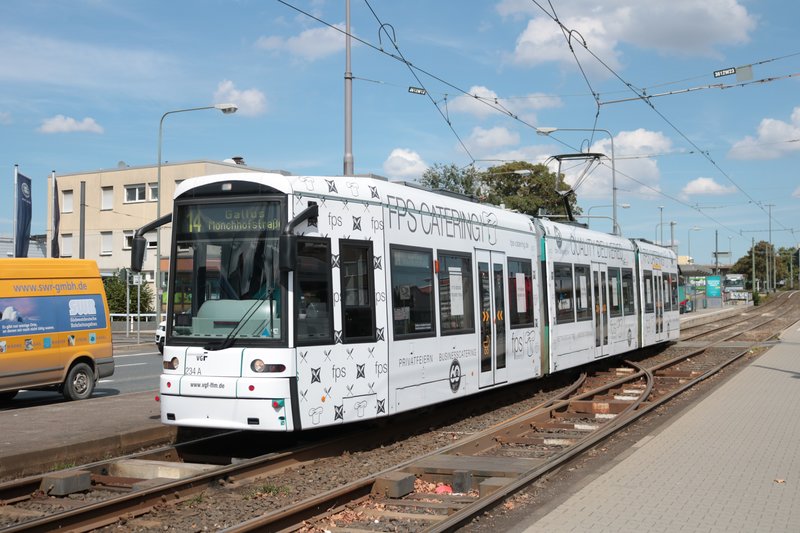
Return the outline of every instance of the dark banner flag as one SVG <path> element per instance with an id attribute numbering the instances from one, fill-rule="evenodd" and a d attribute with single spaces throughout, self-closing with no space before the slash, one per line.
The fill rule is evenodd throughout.
<path id="1" fill-rule="evenodd" d="M 60 212 L 57 181 L 56 180 L 55 172 L 52 173 L 53 189 L 53 230 L 51 242 L 51 257 L 56 258 L 60 258 L 59 236 Z"/>
<path id="2" fill-rule="evenodd" d="M 16 197 L 15 244 L 15 257 L 27 257 L 30 239 L 31 219 L 32 210 L 31 191 L 31 180 L 17 171 L 16 182 Z"/>

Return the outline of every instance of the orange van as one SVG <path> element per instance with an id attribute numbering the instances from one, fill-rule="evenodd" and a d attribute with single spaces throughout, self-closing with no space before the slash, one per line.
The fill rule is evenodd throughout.
<path id="1" fill-rule="evenodd" d="M 0 258 L 0 401 L 10 400 L 22 389 L 55 389 L 61 391 L 67 400 L 78 400 L 90 397 L 98 380 L 113 374 L 114 366 L 110 317 L 103 284 L 97 265 L 93 260 L 61 259 Z"/>

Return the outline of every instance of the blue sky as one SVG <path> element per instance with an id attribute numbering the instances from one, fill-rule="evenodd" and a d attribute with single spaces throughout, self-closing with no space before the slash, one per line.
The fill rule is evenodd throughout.
<path id="1" fill-rule="evenodd" d="M 711 263 L 716 229 L 721 252 L 731 248 L 735 259 L 745 253 L 753 238 L 767 240 L 772 206 L 772 241 L 779 247 L 800 243 L 797 209 L 800 204 L 800 40 L 797 36 L 798 2 L 731 0 L 658 0 L 552 1 L 556 17 L 547 2 L 525 0 L 351 1 L 352 33 L 363 41 L 352 44 L 355 173 L 374 173 L 398 179 L 416 179 L 432 163 L 487 166 L 506 160 L 544 161 L 551 155 L 586 149 L 611 155 L 608 133 L 556 131 L 549 136 L 536 135 L 536 128 L 601 129 L 613 134 L 620 225 L 625 236 L 660 239 L 662 212 L 665 242 L 672 220 L 681 256 L 690 251 L 698 262 Z M 235 116 L 207 111 L 169 115 L 164 124 L 163 160 L 170 161 L 243 157 L 250 165 L 302 174 L 342 174 L 344 37 L 345 7 L 345 0 L 178 0 L 168 1 L 75 0 L 71 1 L 7 0 L 0 2 L 0 164 L 4 191 L 13 192 L 13 164 L 34 180 L 33 234 L 46 231 L 46 178 L 50 172 L 71 173 L 116 167 L 120 160 L 131 166 L 156 164 L 159 118 L 168 111 L 232 101 L 240 107 Z M 595 169 L 576 187 L 580 205 L 594 216 L 611 216 L 611 173 L 609 164 Z M 0 234 L 11 235 L 12 194 L 0 195 Z M 610 230 L 609 219 L 591 219 L 592 228 Z M 735 67 L 737 74 L 715 79 L 713 72 Z M 408 86 L 425 87 L 430 97 L 408 93 Z M 570 35 L 575 54 L 571 54 L 565 34 Z M 416 75 L 397 58 L 401 53 Z"/>

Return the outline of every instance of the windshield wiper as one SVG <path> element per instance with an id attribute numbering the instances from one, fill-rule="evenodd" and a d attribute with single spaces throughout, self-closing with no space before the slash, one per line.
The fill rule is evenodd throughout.
<path id="1" fill-rule="evenodd" d="M 257 300 L 250 306 L 241 318 L 231 330 L 227 337 L 220 342 L 216 343 L 212 342 L 204 346 L 204 350 L 214 351 L 218 351 L 226 349 L 232 346 L 237 334 L 242 330 L 247 322 L 256 312 L 264 302 L 269 301 L 270 325 L 270 331 L 272 330 L 271 325 L 273 318 L 273 311 L 274 293 L 275 289 L 268 289 L 265 297 Z"/>

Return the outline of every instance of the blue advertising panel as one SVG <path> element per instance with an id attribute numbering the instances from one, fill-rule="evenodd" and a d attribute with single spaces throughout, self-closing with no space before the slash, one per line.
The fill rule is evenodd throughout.
<path id="1" fill-rule="evenodd" d="M 721 297 L 721 276 L 707 276 L 706 279 L 706 295 L 709 297 Z"/>
<path id="2" fill-rule="evenodd" d="M 0 298 L 0 336 L 5 337 L 21 335 L 31 335 L 58 332 L 66 332 L 106 328 L 106 319 L 102 295 L 67 295 L 58 296 Z"/>

